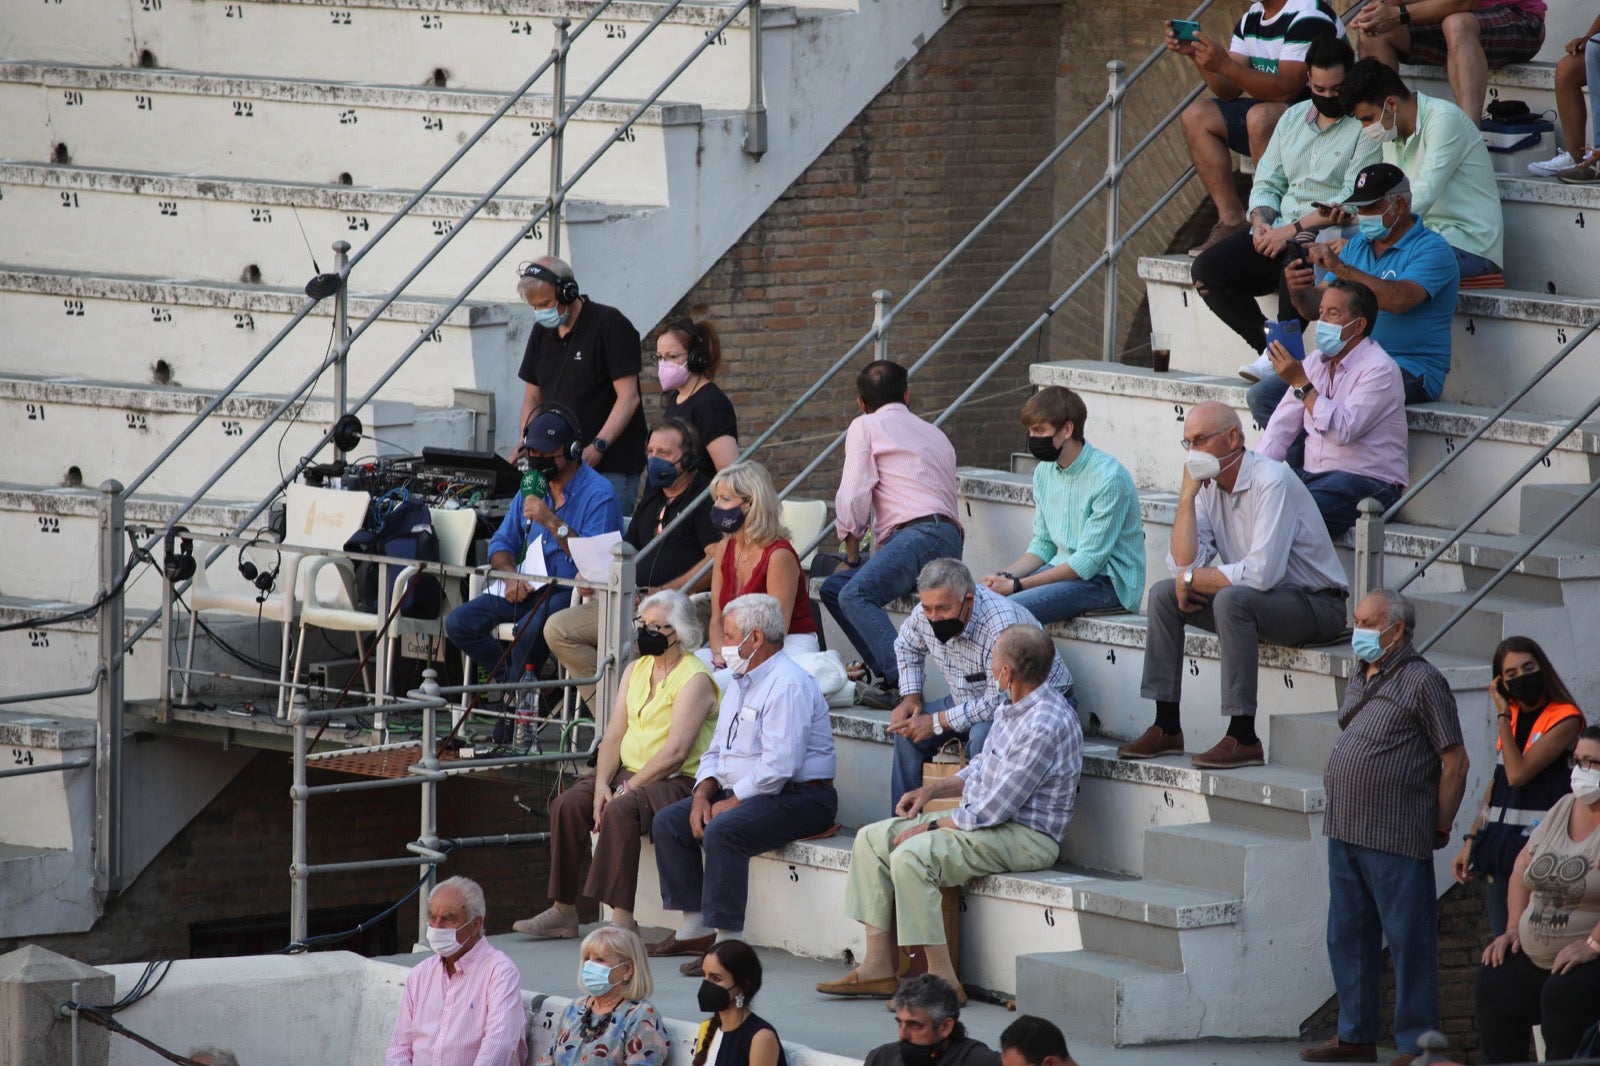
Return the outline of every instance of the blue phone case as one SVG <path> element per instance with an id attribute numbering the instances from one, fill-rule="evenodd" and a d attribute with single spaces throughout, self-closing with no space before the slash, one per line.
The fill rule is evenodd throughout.
<path id="1" fill-rule="evenodd" d="M 1190 20 L 1171 20 L 1174 36 L 1181 42 L 1193 42 L 1200 28 L 1199 22 Z"/>
<path id="2" fill-rule="evenodd" d="M 1266 322 L 1265 333 L 1269 345 L 1275 341 L 1281 343 L 1297 361 L 1306 358 L 1300 323 L 1294 319 L 1281 322 Z"/>

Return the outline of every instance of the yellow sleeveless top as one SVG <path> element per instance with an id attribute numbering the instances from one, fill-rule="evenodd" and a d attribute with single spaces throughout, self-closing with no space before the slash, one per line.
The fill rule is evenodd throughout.
<path id="1" fill-rule="evenodd" d="M 701 726 L 680 773 L 691 776 L 697 773 L 699 760 L 709 746 L 716 728 L 716 700 L 721 696 L 705 664 L 694 654 L 683 654 L 678 664 L 657 688 L 653 696 L 649 691 L 654 657 L 644 656 L 637 661 L 630 677 L 626 698 L 628 727 L 621 744 L 620 755 L 622 767 L 629 772 L 638 772 L 664 745 L 668 736 L 673 704 L 681 688 L 697 675 L 706 674 L 714 693 L 713 709 Z"/>

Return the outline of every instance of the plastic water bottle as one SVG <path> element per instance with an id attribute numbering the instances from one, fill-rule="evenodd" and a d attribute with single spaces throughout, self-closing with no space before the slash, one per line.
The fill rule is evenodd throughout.
<path id="1" fill-rule="evenodd" d="M 522 679 L 523 689 L 516 702 L 513 748 L 519 754 L 529 752 L 534 746 L 536 734 L 536 721 L 539 711 L 538 691 L 531 686 L 536 679 L 532 665 L 526 665 Z"/>

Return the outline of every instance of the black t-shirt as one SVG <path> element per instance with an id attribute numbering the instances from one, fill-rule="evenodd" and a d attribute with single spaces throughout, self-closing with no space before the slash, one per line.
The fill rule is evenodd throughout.
<path id="1" fill-rule="evenodd" d="M 637 381 L 641 364 L 640 335 L 631 322 L 617 309 L 594 302 L 584 297 L 578 319 L 565 338 L 557 330 L 534 325 L 519 372 L 520 379 L 539 388 L 542 401 L 563 403 L 577 415 L 585 445 L 599 434 L 616 401 L 614 379 L 631 376 Z M 609 445 L 598 466 L 600 472 L 634 474 L 644 468 L 647 430 L 642 407 L 636 410 L 622 433 Z"/>
<path id="2" fill-rule="evenodd" d="M 663 417 L 676 417 L 689 423 L 699 435 L 702 452 L 698 469 L 709 478 L 715 475 L 714 463 L 704 449 L 710 442 L 724 436 L 738 437 L 735 410 L 725 393 L 713 382 L 708 382 L 680 404 L 677 389 L 664 394 Z"/>
<path id="3" fill-rule="evenodd" d="M 639 561 L 635 581 L 639 588 L 655 588 L 686 573 L 704 560 L 706 548 L 721 538 L 711 523 L 709 498 L 696 509 L 693 517 L 671 532 L 660 545 Z M 698 473 L 688 488 L 675 499 L 669 501 L 664 490 L 649 488 L 634 511 L 624 539 L 638 550 L 656 536 L 658 530 L 670 522 L 708 486 L 709 479 Z"/>

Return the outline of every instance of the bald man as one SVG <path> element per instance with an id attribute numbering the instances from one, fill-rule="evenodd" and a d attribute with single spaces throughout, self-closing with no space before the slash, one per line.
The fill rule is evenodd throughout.
<path id="1" fill-rule="evenodd" d="M 1156 702 L 1156 723 L 1117 753 L 1124 759 L 1142 759 L 1185 750 L 1179 714 L 1186 624 L 1217 633 L 1221 651 L 1221 710 L 1230 719 L 1226 737 L 1191 762 L 1198 768 L 1222 769 L 1263 764 L 1264 751 L 1253 725 L 1257 702 L 1258 643 L 1264 637 L 1285 644 L 1319 643 L 1335 639 L 1344 630 L 1348 584 L 1315 501 L 1290 466 L 1246 450 L 1240 421 L 1234 409 L 1215 401 L 1195 406 L 1185 419 L 1182 446 L 1188 453 L 1166 562 L 1173 577 L 1153 585 L 1148 596 L 1148 632 L 1141 695 Z"/>

